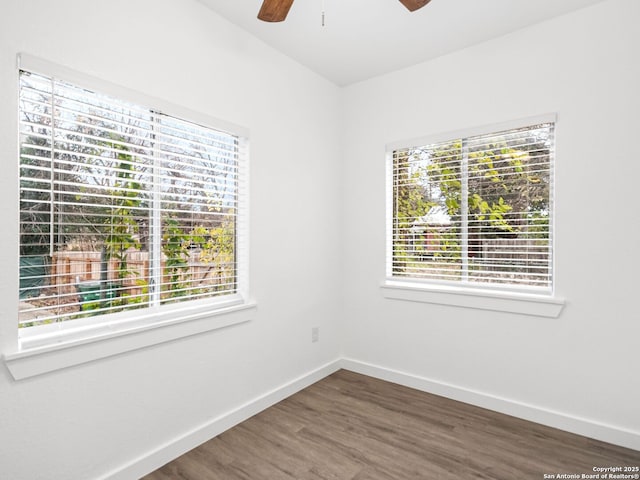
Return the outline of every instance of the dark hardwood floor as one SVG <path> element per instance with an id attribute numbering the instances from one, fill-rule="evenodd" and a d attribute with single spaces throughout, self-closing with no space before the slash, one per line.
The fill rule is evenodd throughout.
<path id="1" fill-rule="evenodd" d="M 354 373 L 342 370 L 275 405 L 171 462 L 144 478 L 148 480 L 323 480 L 390 480 L 425 479 L 444 480 L 477 479 L 511 480 L 553 478 L 543 476 L 563 474 L 594 475 L 594 467 L 640 466 L 640 452 L 615 446 Z"/>

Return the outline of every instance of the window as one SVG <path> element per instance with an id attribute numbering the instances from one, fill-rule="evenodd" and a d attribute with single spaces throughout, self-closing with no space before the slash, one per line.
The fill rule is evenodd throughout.
<path id="1" fill-rule="evenodd" d="M 490 289 L 501 291 L 518 291 L 551 295 L 553 285 L 553 185 L 554 121 L 546 120 L 512 128 L 494 130 L 473 135 L 449 136 L 411 146 L 391 148 L 389 153 L 390 169 L 390 226 L 387 265 L 387 275 L 390 279 L 441 286 Z"/>
<path id="2" fill-rule="evenodd" d="M 20 233 L 19 326 L 21 334 L 36 330 L 41 333 L 69 325 L 83 327 L 153 316 L 186 308 L 224 306 L 242 301 L 244 253 L 244 138 L 239 134 L 207 127 L 203 121 L 189 121 L 38 72 L 25 69 L 19 72 L 20 158 Z"/>

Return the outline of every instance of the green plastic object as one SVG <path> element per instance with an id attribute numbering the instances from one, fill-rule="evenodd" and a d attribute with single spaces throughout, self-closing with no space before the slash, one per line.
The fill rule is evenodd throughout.
<path id="1" fill-rule="evenodd" d="M 47 263 L 47 256 L 25 256 L 20 258 L 19 298 L 22 300 L 31 297 L 36 297 L 40 295 L 41 288 L 45 283 Z"/>
<path id="2" fill-rule="evenodd" d="M 104 297 L 100 294 L 102 293 L 101 282 L 83 282 L 76 285 L 81 305 L 81 310 L 85 311 L 100 308 L 100 300 L 112 300 L 118 297 L 119 295 L 120 284 L 116 282 L 106 282 L 104 290 Z"/>

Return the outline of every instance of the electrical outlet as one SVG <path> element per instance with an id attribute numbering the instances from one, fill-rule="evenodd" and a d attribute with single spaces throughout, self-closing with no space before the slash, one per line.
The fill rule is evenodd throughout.
<path id="1" fill-rule="evenodd" d="M 319 327 L 312 327 L 311 338 L 312 342 L 314 343 L 319 341 Z"/>

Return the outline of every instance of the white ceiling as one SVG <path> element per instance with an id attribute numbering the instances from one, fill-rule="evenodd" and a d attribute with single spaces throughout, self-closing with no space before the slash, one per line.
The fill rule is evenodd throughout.
<path id="1" fill-rule="evenodd" d="M 255 18 L 263 0 L 199 0 L 211 9 L 285 54 L 339 85 L 347 85 L 443 55 L 565 13 L 594 4 L 603 0 L 433 0 L 420 10 L 411 13 L 397 0 L 295 0 L 286 20 L 280 23 L 265 23 Z M 325 27 L 321 26 L 323 8 L 325 12 Z"/>

